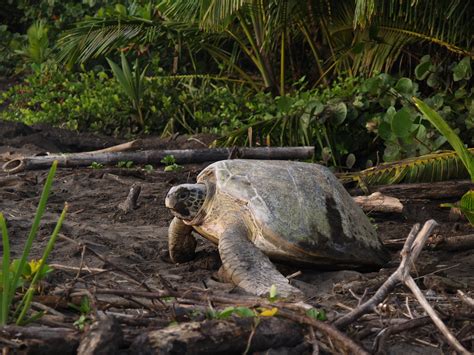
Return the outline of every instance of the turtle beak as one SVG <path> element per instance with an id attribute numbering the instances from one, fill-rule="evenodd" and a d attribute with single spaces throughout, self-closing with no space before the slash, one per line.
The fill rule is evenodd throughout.
<path id="1" fill-rule="evenodd" d="M 175 199 L 168 196 L 166 196 L 165 201 L 165 206 L 170 209 L 173 209 L 176 203 Z"/>

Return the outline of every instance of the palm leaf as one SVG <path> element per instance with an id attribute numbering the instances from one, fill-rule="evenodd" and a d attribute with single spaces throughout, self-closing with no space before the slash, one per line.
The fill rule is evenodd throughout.
<path id="1" fill-rule="evenodd" d="M 338 174 L 339 179 L 344 183 L 357 182 L 362 186 L 386 185 L 386 184 L 409 183 L 430 182 L 443 181 L 453 179 L 464 179 L 470 176 L 467 170 L 455 151 L 434 153 L 418 157 L 406 159 L 396 162 L 385 163 L 356 173 L 350 173 Z M 474 148 L 469 148 L 469 152 L 474 155 Z"/>
<path id="2" fill-rule="evenodd" d="M 474 159 L 459 137 L 442 117 L 435 111 L 430 107 L 423 101 L 413 96 L 413 100 L 416 106 L 423 114 L 448 141 L 452 147 L 456 152 L 469 173 L 472 181 L 474 181 Z"/>

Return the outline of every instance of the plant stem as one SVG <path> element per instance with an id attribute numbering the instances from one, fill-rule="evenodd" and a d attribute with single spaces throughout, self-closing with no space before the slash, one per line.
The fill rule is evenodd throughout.
<path id="1" fill-rule="evenodd" d="M 47 259 L 53 248 L 62 225 L 64 219 L 66 215 L 68 207 L 68 205 L 66 202 L 64 207 L 53 232 L 43 253 L 38 269 L 34 275 L 29 287 L 21 302 L 20 307 L 22 304 L 21 312 L 16 322 L 17 325 L 21 325 L 23 321 L 25 315 L 29 308 L 34 294 L 35 288 Z"/>
<path id="2" fill-rule="evenodd" d="M 13 286 L 9 293 L 8 299 L 7 303 L 12 301 L 15 291 L 15 285 L 17 284 L 25 266 L 33 241 L 37 233 L 42 216 L 44 212 L 51 188 L 56 170 L 58 162 L 54 161 L 51 167 L 44 187 L 42 192 L 38 206 L 32 226 L 29 234 L 19 263 L 18 268 L 15 273 L 12 282 Z"/>
<path id="3" fill-rule="evenodd" d="M 2 300 L 0 312 L 0 325 L 4 325 L 8 322 L 9 300 L 9 285 L 10 275 L 9 271 L 10 259 L 10 249 L 8 233 L 6 223 L 3 214 L 0 213 L 0 227 L 2 235 L 3 256 L 2 259 L 3 286 L 2 295 Z"/>

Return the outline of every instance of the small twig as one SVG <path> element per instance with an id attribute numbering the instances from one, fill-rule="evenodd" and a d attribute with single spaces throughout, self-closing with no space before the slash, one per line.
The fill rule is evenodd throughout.
<path id="1" fill-rule="evenodd" d="M 259 324 L 259 318 L 255 318 L 254 324 L 252 327 L 252 329 L 248 339 L 246 348 L 243 353 L 243 355 L 247 355 L 250 349 L 252 340 L 253 340 L 255 333 Z"/>
<path id="2" fill-rule="evenodd" d="M 474 299 L 473 299 L 465 294 L 465 293 L 460 290 L 457 290 L 457 294 L 460 299 L 466 304 L 472 308 L 474 308 Z"/>
<path id="3" fill-rule="evenodd" d="M 410 289 L 420 304 L 431 318 L 433 322 L 438 328 L 442 334 L 450 344 L 454 348 L 459 352 L 463 354 L 470 354 L 458 341 L 442 321 L 439 317 L 426 299 L 421 291 L 418 287 L 416 283 L 410 275 L 408 275 L 404 281 L 405 285 L 410 288 Z"/>
<path id="4" fill-rule="evenodd" d="M 31 305 L 33 307 L 44 311 L 48 314 L 50 314 L 61 318 L 64 319 L 65 317 L 63 314 L 48 306 L 38 302 L 32 302 Z"/>
<path id="5" fill-rule="evenodd" d="M 405 300 L 405 303 L 409 317 L 412 319 L 414 319 L 413 315 L 411 311 L 409 303 L 409 300 L 408 295 Z"/>
<path id="6" fill-rule="evenodd" d="M 337 341 L 348 353 L 353 354 L 368 354 L 368 352 L 361 347 L 359 345 L 346 335 L 329 324 L 316 320 L 307 316 L 304 316 L 287 310 L 279 309 L 277 314 L 283 317 L 303 324 L 309 325 L 315 328 L 325 334 L 329 337 L 329 339 Z"/>
<path id="7" fill-rule="evenodd" d="M 135 276 L 123 268 L 109 260 L 94 250 L 94 249 L 87 245 L 87 242 L 79 242 L 68 237 L 60 233 L 57 237 L 81 247 L 85 246 L 85 247 L 99 259 L 105 263 L 108 264 L 114 268 L 127 276 L 132 280 L 136 282 L 140 286 L 142 286 L 149 291 L 153 290 L 143 281 L 138 280 Z"/>
<path id="8" fill-rule="evenodd" d="M 55 269 L 62 270 L 62 271 L 81 272 L 98 273 L 109 272 L 112 271 L 108 269 L 94 268 L 88 268 L 90 267 L 82 268 L 59 264 L 49 264 L 49 266 Z"/>
<path id="9" fill-rule="evenodd" d="M 86 250 L 86 246 L 84 245 L 82 246 L 81 257 L 79 266 L 79 270 L 78 270 L 76 275 L 72 282 L 74 282 L 79 279 L 84 263 L 84 259 Z"/>
<path id="10" fill-rule="evenodd" d="M 356 320 L 363 314 L 372 309 L 394 288 L 399 281 L 403 282 L 412 292 L 420 304 L 431 318 L 434 323 L 452 347 L 462 354 L 469 354 L 467 350 L 462 346 L 445 325 L 428 302 L 409 273 L 433 229 L 438 224 L 433 220 L 428 220 L 425 224 L 420 232 L 416 234 L 419 228 L 418 224 L 413 227 L 401 252 L 402 260 L 399 267 L 380 288 L 373 297 L 353 311 L 337 320 L 334 324 L 338 327 L 344 327 Z"/>
<path id="11" fill-rule="evenodd" d="M 237 304 L 251 307 L 264 305 L 268 307 L 277 307 L 279 316 L 304 324 L 312 326 L 340 344 L 351 353 L 358 354 L 366 354 L 368 353 L 347 336 L 329 324 L 315 320 L 307 316 L 296 313 L 305 311 L 312 306 L 301 303 L 291 303 L 281 302 L 271 303 L 264 299 L 251 296 L 247 297 L 228 295 L 224 296 L 214 295 L 205 291 L 191 290 L 182 294 L 177 291 L 169 290 L 165 291 L 161 290 L 151 292 L 122 289 L 100 289 L 98 288 L 94 290 L 95 294 L 108 294 L 122 296 L 131 296 L 155 299 L 172 296 L 181 300 L 186 297 L 190 299 L 201 301 L 210 301 L 223 304 Z M 81 289 L 72 289 L 73 293 Z"/>
<path id="12" fill-rule="evenodd" d="M 400 280 L 401 269 L 407 264 L 407 260 L 403 258 L 399 267 L 384 283 L 370 299 L 353 310 L 335 321 L 334 324 L 337 328 L 343 328 L 352 323 L 365 314 L 375 310 L 377 305 L 381 303 L 392 289 L 394 289 Z M 403 250 L 411 248 L 416 235 L 418 233 L 420 226 L 419 224 L 415 224 L 407 237 Z"/>

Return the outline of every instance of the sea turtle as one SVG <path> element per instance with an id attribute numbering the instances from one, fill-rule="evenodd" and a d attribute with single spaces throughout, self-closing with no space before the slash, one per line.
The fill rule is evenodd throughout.
<path id="1" fill-rule="evenodd" d="M 283 161 L 241 160 L 237 159 L 219 161 L 210 165 L 199 174 L 195 184 L 183 184 L 170 188 L 164 203 L 174 216 L 169 228 L 169 251 L 172 262 L 186 262 L 194 257 L 196 242 L 192 234 L 193 230 L 217 245 L 226 275 L 238 286 L 253 294 L 265 295 L 274 283 L 279 294 L 285 296 L 299 293 L 269 260 L 342 268 L 347 267 L 379 267 L 388 261 L 388 255 L 367 217 L 328 168 L 317 164 Z"/>

